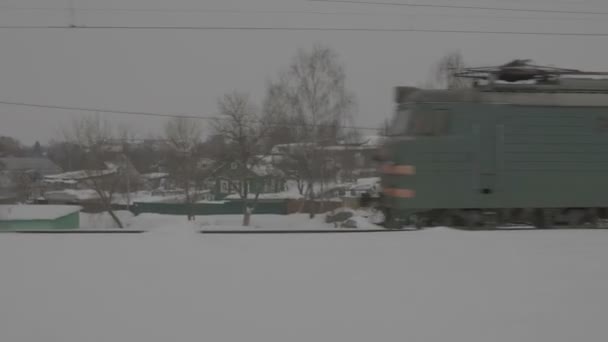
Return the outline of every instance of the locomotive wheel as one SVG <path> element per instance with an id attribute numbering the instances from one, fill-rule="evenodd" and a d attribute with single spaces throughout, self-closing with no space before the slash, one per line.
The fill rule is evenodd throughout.
<path id="1" fill-rule="evenodd" d="M 570 227 L 574 227 L 583 225 L 585 220 L 584 219 L 586 215 L 585 211 L 581 209 L 569 209 L 566 214 L 568 224 Z"/>
<path id="2" fill-rule="evenodd" d="M 534 209 L 532 216 L 533 221 L 533 225 L 537 228 L 542 229 L 553 228 L 553 214 L 551 210 L 545 209 Z"/>
<path id="3" fill-rule="evenodd" d="M 533 225 L 537 228 L 545 228 L 545 224 L 544 217 L 542 210 L 543 209 L 535 209 L 532 214 L 532 219 Z"/>
<path id="4" fill-rule="evenodd" d="M 440 222 L 440 226 L 447 227 L 454 227 L 456 224 L 456 220 L 454 216 L 449 214 L 448 214 L 441 218 Z"/>
<path id="5" fill-rule="evenodd" d="M 420 229 L 417 215 L 415 214 L 413 214 L 408 216 L 404 219 L 403 226 L 408 227 L 415 227 L 416 229 Z"/>
<path id="6" fill-rule="evenodd" d="M 384 222 L 382 225 L 387 229 L 399 229 L 402 227 L 401 223 L 397 220 L 391 209 L 387 208 L 383 208 L 382 210 L 384 214 Z"/>
<path id="7" fill-rule="evenodd" d="M 439 214 L 437 219 L 436 222 L 439 226 L 448 227 L 455 227 L 464 225 L 463 220 L 461 216 L 458 211 L 454 210 L 445 210 Z"/>
<path id="8" fill-rule="evenodd" d="M 483 223 L 482 216 L 481 212 L 478 210 L 468 210 L 464 212 L 464 217 L 465 223 L 467 228 L 472 230 L 477 229 L 481 227 Z"/>
<path id="9" fill-rule="evenodd" d="M 595 208 L 590 208 L 592 209 L 588 209 L 588 213 L 589 223 L 590 223 L 592 228 L 602 228 L 602 221 L 600 220 L 599 211 Z"/>

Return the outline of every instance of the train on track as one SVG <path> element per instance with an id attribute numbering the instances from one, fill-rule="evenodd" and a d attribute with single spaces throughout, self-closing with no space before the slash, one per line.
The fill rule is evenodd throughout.
<path id="1" fill-rule="evenodd" d="M 523 223 L 545 228 L 560 226 L 599 226 L 608 215 L 608 80 L 605 73 L 537 66 L 526 60 L 518 60 L 498 67 L 465 69 L 455 75 L 471 79 L 471 87 L 457 89 L 431 90 L 397 86 L 395 94 L 396 109 L 391 127 L 392 132 L 380 152 L 382 188 L 380 207 L 384 214 L 386 227 L 396 228 L 406 225 L 424 226 L 438 225 L 476 227 Z"/>

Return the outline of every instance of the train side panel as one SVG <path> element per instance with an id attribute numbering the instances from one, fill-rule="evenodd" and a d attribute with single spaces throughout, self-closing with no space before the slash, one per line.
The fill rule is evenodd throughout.
<path id="1" fill-rule="evenodd" d="M 608 120 L 608 108 L 521 106 L 504 106 L 497 114 L 496 154 L 497 168 L 496 191 L 500 206 L 504 208 L 521 208 L 608 207 L 608 197 L 606 193 L 608 186 L 608 131 L 605 126 L 604 117 Z"/>
<path id="2" fill-rule="evenodd" d="M 530 208 L 565 208 L 608 207 L 608 108 L 600 107 L 531 106 L 471 103 L 428 104 L 423 103 L 412 106 L 413 113 L 432 113 L 439 111 L 447 114 L 449 129 L 438 135 L 419 135 L 395 139 L 386 146 L 392 159 L 393 167 L 383 174 L 383 187 L 390 190 L 385 193 L 385 205 L 391 208 L 412 212 L 437 209 Z M 399 175 L 399 166 L 409 165 L 414 172 Z"/>

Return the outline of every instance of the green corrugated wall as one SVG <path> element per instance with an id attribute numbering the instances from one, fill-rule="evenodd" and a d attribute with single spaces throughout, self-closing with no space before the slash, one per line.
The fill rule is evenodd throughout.
<path id="1" fill-rule="evenodd" d="M 215 204 L 213 203 L 199 203 L 193 204 L 193 211 L 194 215 L 222 215 L 239 214 L 243 213 L 243 201 L 227 201 L 229 202 Z M 137 215 L 143 213 L 151 213 L 175 215 L 186 215 L 188 212 L 188 205 L 181 203 L 136 203 L 132 209 L 133 213 Z M 279 200 L 275 201 L 266 201 L 258 202 L 255 209 L 255 214 L 275 214 L 284 215 L 288 214 L 288 206 L 286 200 Z"/>
<path id="2" fill-rule="evenodd" d="M 53 220 L 8 220 L 0 221 L 0 230 L 42 230 L 65 229 L 78 229 L 80 225 L 79 220 L 79 212 L 76 212 L 69 214 Z"/>

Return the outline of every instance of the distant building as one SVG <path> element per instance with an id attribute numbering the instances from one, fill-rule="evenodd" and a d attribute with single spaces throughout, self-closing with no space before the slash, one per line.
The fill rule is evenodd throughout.
<path id="1" fill-rule="evenodd" d="M 42 176 L 58 173 L 62 172 L 61 168 L 54 163 L 50 159 L 43 157 L 4 157 L 0 159 L 0 171 L 4 174 L 20 172 L 31 171 L 35 172 Z"/>
<path id="2" fill-rule="evenodd" d="M 130 195 L 122 196 L 122 194 L 133 193 L 139 190 L 143 183 L 143 179 L 128 158 L 123 155 L 119 155 L 112 158 L 108 158 L 101 164 L 101 169 L 91 170 L 81 170 L 55 174 L 45 176 L 43 180 L 45 187 L 42 200 L 49 204 L 59 204 L 78 205 L 82 206 L 87 210 L 98 210 L 103 209 L 102 198 L 98 192 L 104 190 L 103 194 L 112 194 L 113 198 L 112 203 L 121 196 L 128 199 Z"/>
<path id="3" fill-rule="evenodd" d="M 80 170 L 46 175 L 43 179 L 44 183 L 48 185 L 48 190 L 77 189 L 83 189 L 90 188 L 86 181 L 96 178 L 100 178 L 107 177 L 119 174 L 123 177 L 129 176 L 132 181 L 133 191 L 139 186 L 142 180 L 140 175 L 129 159 L 125 157 L 110 159 L 102 163 L 105 168 L 94 170 Z"/>
<path id="4" fill-rule="evenodd" d="M 272 163 L 275 165 L 282 165 L 285 172 L 290 175 L 297 175 L 299 170 L 295 169 L 298 163 L 290 163 L 290 157 L 297 155 L 312 149 L 316 150 L 321 153 L 325 160 L 325 168 L 336 178 L 335 181 L 339 183 L 354 182 L 357 178 L 374 177 L 378 175 L 378 166 L 376 160 L 377 155 L 385 137 L 373 135 L 371 136 L 364 136 L 355 141 L 343 141 L 333 145 L 318 145 L 311 143 L 296 143 L 275 145 L 272 149 L 271 153 Z"/>
<path id="5" fill-rule="evenodd" d="M 336 174 L 339 182 L 352 182 L 359 178 L 374 177 L 378 175 L 378 166 L 375 160 L 381 145 L 383 141 L 383 137 L 379 136 L 364 136 L 359 141 L 346 143 L 346 142 L 337 145 L 327 146 L 324 149 L 338 167 L 340 171 Z"/>
<path id="6" fill-rule="evenodd" d="M 42 191 L 41 187 L 41 181 L 45 176 L 62 172 L 61 168 L 54 163 L 50 159 L 43 157 L 4 157 L 0 159 L 0 203 L 14 203 L 15 201 L 27 199 L 23 197 L 19 188 L 20 185 L 18 181 L 19 177 L 26 176 L 31 187 L 29 190 L 34 193 L 27 195 L 39 196 Z"/>
<path id="7" fill-rule="evenodd" d="M 140 174 L 143 182 L 144 188 L 151 190 L 157 189 L 163 187 L 166 181 L 170 177 L 169 173 L 163 172 L 151 172 L 153 173 Z"/>
<path id="8" fill-rule="evenodd" d="M 103 169 L 101 170 L 81 170 L 55 174 L 45 176 L 43 181 L 53 189 L 67 189 L 86 188 L 87 186 L 84 182 L 91 179 L 104 177 L 114 175 L 118 172 L 117 169 Z"/>
<path id="9" fill-rule="evenodd" d="M 91 189 L 65 189 L 61 190 L 46 191 L 44 194 L 44 198 L 47 204 L 57 204 L 80 205 L 84 206 L 88 208 L 95 207 L 92 205 L 98 205 L 100 201 L 99 194 L 95 190 Z"/>
<path id="10" fill-rule="evenodd" d="M 239 189 L 243 174 L 246 174 L 247 185 L 247 194 L 256 194 L 259 190 L 260 194 L 277 193 L 285 191 L 286 178 L 284 173 L 270 164 L 266 163 L 249 168 L 244 167 L 240 162 L 228 162 L 221 165 L 213 172 L 207 185 L 214 190 L 216 200 L 222 199 L 231 194 L 240 193 L 244 193 L 244 189 Z"/>

